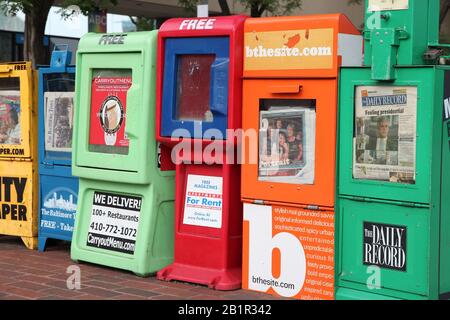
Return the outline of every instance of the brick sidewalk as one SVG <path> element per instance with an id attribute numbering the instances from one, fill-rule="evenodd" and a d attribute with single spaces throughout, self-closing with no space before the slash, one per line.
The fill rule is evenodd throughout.
<path id="1" fill-rule="evenodd" d="M 211 290 L 206 287 L 183 283 L 158 281 L 155 277 L 143 278 L 137 277 L 133 273 L 86 263 L 76 264 L 70 260 L 70 243 L 49 240 L 46 252 L 42 253 L 26 249 L 19 238 L 4 236 L 0 236 L 0 300 L 32 299 L 45 300 L 63 299 L 86 300 L 106 299 L 119 300 L 131 299 L 170 300 L 176 299 L 203 300 L 216 300 L 273 299 L 271 295 L 260 294 L 243 290 L 223 292 Z M 70 265 L 78 265 L 81 270 L 81 290 L 68 290 L 66 284 L 66 279 L 71 275 L 65 272 Z"/>

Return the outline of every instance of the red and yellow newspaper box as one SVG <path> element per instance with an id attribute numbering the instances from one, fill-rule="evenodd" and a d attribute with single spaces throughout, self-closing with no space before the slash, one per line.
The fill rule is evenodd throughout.
<path id="1" fill-rule="evenodd" d="M 244 163 L 242 170 L 242 199 L 244 203 L 243 285 L 246 289 L 302 299 L 334 299 L 334 217 L 336 174 L 336 142 L 337 120 L 338 74 L 341 65 L 362 65 L 362 37 L 345 15 L 335 15 L 249 19 L 245 21 L 244 48 L 243 125 L 246 135 L 243 141 Z"/>

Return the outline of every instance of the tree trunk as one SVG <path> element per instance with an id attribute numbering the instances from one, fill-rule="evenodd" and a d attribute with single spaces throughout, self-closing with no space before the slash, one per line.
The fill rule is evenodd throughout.
<path id="1" fill-rule="evenodd" d="M 49 64 L 46 60 L 46 49 L 44 45 L 45 27 L 50 9 L 54 2 L 54 0 L 35 0 L 33 3 L 33 7 L 25 13 L 24 49 L 24 59 L 32 62 L 33 67 L 42 64 Z"/>
<path id="2" fill-rule="evenodd" d="M 261 17 L 264 12 L 267 8 L 267 6 L 263 4 L 253 3 L 252 3 L 250 8 L 251 12 L 251 17 Z"/>
<path id="3" fill-rule="evenodd" d="M 259 7 L 257 3 L 252 3 L 251 6 L 251 17 L 260 17 L 261 14 L 259 12 Z"/>
<path id="4" fill-rule="evenodd" d="M 228 4 L 227 0 L 218 0 L 222 13 L 222 15 L 229 15 L 231 14 Z"/>

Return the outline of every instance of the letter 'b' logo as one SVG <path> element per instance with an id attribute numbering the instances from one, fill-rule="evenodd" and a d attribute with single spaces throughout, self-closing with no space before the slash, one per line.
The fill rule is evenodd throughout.
<path id="1" fill-rule="evenodd" d="M 279 295 L 285 297 L 295 297 L 301 290 L 305 281 L 306 273 L 306 259 L 303 247 L 299 239 L 290 233 L 282 232 L 272 236 L 273 232 L 272 225 L 272 207 L 259 205 L 244 204 L 244 221 L 248 222 L 248 260 L 243 263 L 248 265 L 248 289 L 262 292 L 266 292 L 271 288 Z M 279 258 L 273 259 L 275 249 L 279 251 Z"/>

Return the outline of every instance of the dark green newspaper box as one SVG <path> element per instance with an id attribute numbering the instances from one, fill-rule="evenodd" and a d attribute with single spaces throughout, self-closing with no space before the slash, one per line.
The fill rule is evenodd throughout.
<path id="1" fill-rule="evenodd" d="M 445 299 L 450 297 L 450 156 L 450 85 L 449 46 L 443 43 L 450 32 L 450 28 L 440 27 L 448 24 L 447 2 L 436 0 L 404 0 L 392 1 L 366 0 L 365 53 L 365 68 L 342 68 L 340 98 L 338 214 L 337 218 L 336 299 Z"/>

